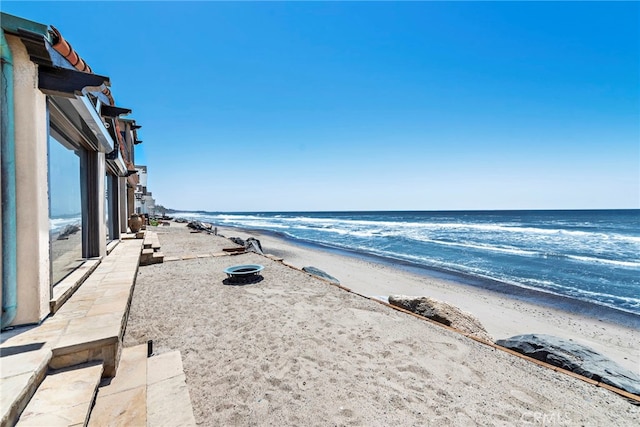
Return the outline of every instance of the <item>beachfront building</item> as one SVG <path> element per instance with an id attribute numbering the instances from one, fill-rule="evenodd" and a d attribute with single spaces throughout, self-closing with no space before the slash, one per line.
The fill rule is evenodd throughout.
<path id="1" fill-rule="evenodd" d="M 151 216 L 155 216 L 155 200 L 152 195 L 152 192 L 148 191 L 147 182 L 147 165 L 136 165 L 135 167 L 138 172 L 138 183 L 135 189 L 135 212 L 141 214 L 147 214 Z"/>
<path id="2" fill-rule="evenodd" d="M 134 165 L 139 125 L 128 116 L 132 110 L 115 105 L 107 76 L 96 74 L 55 28 L 3 13 L 0 17 L 2 68 L 1 85 L 1 224 L 2 328 L 0 372 L 0 425 L 148 425 L 195 425 L 178 351 L 151 358 L 148 341 L 124 349 L 124 337 L 138 266 L 164 262 L 157 235 L 149 230 L 139 231 L 140 219 L 133 216 L 138 173 Z M 180 376 L 162 377 L 162 372 L 177 372 Z M 126 375 L 116 376 L 122 365 Z M 176 399 L 176 388 L 183 390 Z"/>
<path id="3" fill-rule="evenodd" d="M 96 73 L 55 28 L 3 13 L 1 17 L 2 37 L 2 211 L 2 327 L 38 323 L 50 313 L 50 300 L 58 283 L 89 260 L 104 258 L 113 244 L 127 231 L 128 218 L 134 211 L 134 193 L 138 183 L 134 148 L 138 143 L 138 124 L 128 116 L 132 111 L 115 104 L 108 77 Z"/>

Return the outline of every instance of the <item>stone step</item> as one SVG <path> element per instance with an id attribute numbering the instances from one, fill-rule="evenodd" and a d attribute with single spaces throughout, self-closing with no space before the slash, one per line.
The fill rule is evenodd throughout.
<path id="1" fill-rule="evenodd" d="M 147 426 L 147 344 L 123 349 L 116 377 L 103 380 L 98 390 L 95 405 L 91 413 L 88 426 L 92 427 L 111 426 Z"/>
<path id="2" fill-rule="evenodd" d="M 32 344 L 16 345 L 0 348 L 0 356 L 1 360 L 0 367 L 0 392 L 1 419 L 0 426 L 14 425 L 18 417 L 27 405 L 45 377 L 52 354 L 50 348 L 41 346 L 38 342 Z"/>
<path id="3" fill-rule="evenodd" d="M 186 383 L 186 379 L 183 369 L 181 356 L 178 350 L 147 358 L 147 426 L 192 426 L 196 425 L 188 389 Z"/>
<path id="4" fill-rule="evenodd" d="M 146 249 L 150 248 L 155 250 L 156 251 L 160 249 L 160 242 L 156 232 L 146 231 L 143 243 L 143 247 Z"/>
<path id="5" fill-rule="evenodd" d="M 154 245 L 158 248 L 159 248 L 159 244 L 155 244 L 155 243 L 151 241 L 145 240 L 143 244 L 144 249 L 153 249 Z"/>
<path id="6" fill-rule="evenodd" d="M 55 372 L 51 372 L 47 375 L 18 419 L 17 426 L 65 426 L 86 425 L 103 369 L 101 363 L 95 362 L 91 364 L 87 364 Z"/>
<path id="7" fill-rule="evenodd" d="M 145 266 L 153 264 L 162 263 L 164 262 L 164 254 L 161 252 L 153 252 L 152 249 L 144 249 L 140 259 L 140 265 Z M 151 252 L 144 252 L 149 251 Z"/>
<path id="8" fill-rule="evenodd" d="M 120 356 L 122 340 L 124 333 L 141 250 L 140 243 L 134 240 L 121 242 L 109 256 L 104 259 L 95 271 L 75 293 L 71 299 L 58 311 L 51 322 L 60 323 L 63 329 L 59 339 L 52 344 L 53 357 L 48 365 L 53 369 L 59 369 L 91 361 L 100 360 L 104 362 L 104 377 L 110 377 L 115 375 Z"/>
<path id="9" fill-rule="evenodd" d="M 59 310 L 39 325 L 22 327 L 2 332 L 2 341 L 0 345 L 0 392 L 1 426 L 13 426 L 45 377 L 47 369 L 74 369 L 75 365 L 99 361 L 104 377 L 114 377 L 118 365 L 122 340 L 128 315 L 131 294 L 137 273 L 142 241 L 136 240 L 123 240 L 95 269 Z"/>

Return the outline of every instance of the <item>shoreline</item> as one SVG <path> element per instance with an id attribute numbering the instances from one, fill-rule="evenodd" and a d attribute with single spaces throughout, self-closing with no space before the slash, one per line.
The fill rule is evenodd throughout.
<path id="1" fill-rule="evenodd" d="M 452 304 L 476 316 L 495 340 L 528 333 L 547 334 L 575 340 L 596 350 L 630 371 L 640 375 L 640 349 L 633 346 L 640 341 L 640 316 L 604 306 L 494 281 L 470 278 L 417 266 L 402 261 L 395 263 L 385 258 L 298 240 L 267 230 L 258 230 L 213 224 L 224 237 L 254 237 L 260 240 L 265 252 L 284 258 L 284 262 L 299 268 L 310 265 L 321 269 L 340 280 L 341 284 L 360 294 L 385 300 L 389 295 L 398 294 L 417 296 L 429 296 Z M 375 270 L 362 275 L 363 270 Z"/>
<path id="2" fill-rule="evenodd" d="M 266 236 L 285 241 L 294 246 L 333 253 L 337 255 L 358 259 L 364 262 L 370 262 L 382 264 L 390 268 L 436 280 L 443 280 L 455 283 L 459 285 L 487 291 L 543 307 L 548 307 L 571 313 L 611 322 L 626 327 L 640 329 L 640 314 L 593 302 L 500 281 L 495 279 L 482 277 L 423 265 L 404 260 L 391 258 L 350 249 L 335 247 L 321 243 L 294 238 L 271 230 L 224 226 L 216 226 L 220 229 L 238 230 L 249 235 Z"/>

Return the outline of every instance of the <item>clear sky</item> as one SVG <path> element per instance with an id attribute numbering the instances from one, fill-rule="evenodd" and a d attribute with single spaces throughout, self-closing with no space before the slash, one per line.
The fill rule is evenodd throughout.
<path id="1" fill-rule="evenodd" d="M 132 116 L 140 123 L 143 152 L 137 162 L 149 165 L 149 188 L 159 204 L 178 209 L 221 211 L 532 209 L 640 208 L 640 2 L 264 2 L 14 2 L 3 0 L 2 11 L 56 27 L 98 74 L 110 76 L 116 105 L 133 109 Z"/>

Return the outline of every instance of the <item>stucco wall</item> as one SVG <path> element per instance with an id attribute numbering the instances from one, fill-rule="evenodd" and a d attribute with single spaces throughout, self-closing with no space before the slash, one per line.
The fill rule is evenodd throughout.
<path id="1" fill-rule="evenodd" d="M 46 103 L 46 97 L 37 87 L 38 80 L 37 67 L 30 59 L 26 49 L 18 37 L 7 36 L 8 43 L 12 52 L 14 61 L 14 100 L 16 153 L 17 219 L 17 261 L 18 265 L 17 278 L 17 314 L 13 324 L 25 324 L 38 322 L 49 313 L 50 285 L 48 196 L 47 173 L 47 151 L 48 129 Z"/>

